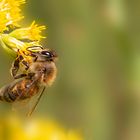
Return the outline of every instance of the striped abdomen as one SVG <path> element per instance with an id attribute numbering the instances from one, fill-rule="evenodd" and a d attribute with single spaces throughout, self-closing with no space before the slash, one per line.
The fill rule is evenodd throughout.
<path id="1" fill-rule="evenodd" d="M 10 84 L 1 88 L 0 91 L 0 100 L 8 102 L 12 102 L 19 101 L 29 98 L 38 93 L 39 89 L 39 86 L 35 83 L 29 79 L 23 79 L 25 80 L 21 80 L 17 82 L 13 82 Z"/>

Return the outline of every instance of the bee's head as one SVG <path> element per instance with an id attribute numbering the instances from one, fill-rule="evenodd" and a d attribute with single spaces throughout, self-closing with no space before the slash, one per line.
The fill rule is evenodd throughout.
<path id="1" fill-rule="evenodd" d="M 41 57 L 45 58 L 46 61 L 55 61 L 57 57 L 57 56 L 56 52 L 52 50 L 48 50 L 44 49 L 45 50 L 40 51 Z"/>

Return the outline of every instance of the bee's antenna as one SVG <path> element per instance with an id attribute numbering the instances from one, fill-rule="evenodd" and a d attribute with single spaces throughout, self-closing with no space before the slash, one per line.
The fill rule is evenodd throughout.
<path id="1" fill-rule="evenodd" d="M 35 109 L 36 109 L 37 106 L 45 90 L 45 86 L 44 86 L 35 104 L 27 115 L 27 117 L 30 117 Z"/>

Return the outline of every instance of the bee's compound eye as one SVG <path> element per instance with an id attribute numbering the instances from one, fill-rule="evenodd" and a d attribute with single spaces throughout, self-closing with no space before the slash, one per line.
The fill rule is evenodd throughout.
<path id="1" fill-rule="evenodd" d="M 48 58 L 51 58 L 52 57 L 50 52 L 46 51 L 43 51 L 40 53 Z"/>

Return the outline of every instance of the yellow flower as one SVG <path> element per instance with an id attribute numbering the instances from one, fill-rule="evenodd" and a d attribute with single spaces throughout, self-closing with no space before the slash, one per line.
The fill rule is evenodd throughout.
<path id="1" fill-rule="evenodd" d="M 10 33 L 10 36 L 14 37 L 18 39 L 25 40 L 23 39 L 28 39 L 32 41 L 37 40 L 35 41 L 40 41 L 41 38 L 46 38 L 40 35 L 42 31 L 43 30 L 47 27 L 43 26 L 38 26 L 37 23 L 36 25 L 34 20 L 31 25 L 29 27 L 25 28 L 23 28 L 17 29 Z"/>
<path id="2" fill-rule="evenodd" d="M 4 11 L 0 11 L 0 32 L 2 32 L 2 31 L 7 29 L 6 24 L 8 23 L 8 19 L 6 19 L 6 16 L 4 15 L 6 15 Z"/>
<path id="3" fill-rule="evenodd" d="M 1 41 L 10 49 L 15 52 L 16 52 L 20 49 L 21 50 L 25 50 L 26 48 L 26 47 L 25 43 L 13 37 L 9 36 L 9 34 L 2 34 L 0 37 Z M 1 46 L 3 47 L 2 43 Z"/>
<path id="4" fill-rule="evenodd" d="M 18 7 L 22 4 L 25 3 L 25 0 L 7 0 L 7 4 L 8 4 L 10 9 L 9 10 L 9 16 L 7 17 L 10 22 L 12 22 L 13 25 L 17 25 L 17 22 L 23 18 L 23 17 L 20 12 L 21 12 L 21 9 Z"/>
<path id="5" fill-rule="evenodd" d="M 31 25 L 29 27 L 17 29 L 8 34 L 4 34 L 3 31 L 10 29 L 8 28 L 12 28 L 15 26 L 19 26 L 18 23 L 23 17 L 22 15 L 21 17 L 21 9 L 19 8 L 21 4 L 25 3 L 25 0 L 0 0 L 0 45 L 9 53 L 15 56 L 15 53 L 19 52 L 19 49 L 21 53 L 24 54 L 23 52 L 28 53 L 27 48 L 33 46 L 40 46 L 39 42 L 41 38 L 46 38 L 41 35 L 42 30 L 46 29 L 45 28 L 45 26 L 39 26 L 33 21 Z M 39 47 L 38 48 L 36 47 L 33 51 L 38 51 Z M 24 40 L 28 39 L 32 42 L 28 42 Z"/>
<path id="6" fill-rule="evenodd" d="M 18 21 L 22 19 L 24 17 L 21 15 L 21 11 L 19 7 L 21 4 L 25 3 L 25 0 L 0 0 L 0 32 L 1 32 L 7 29 L 7 26 L 10 25 L 19 26 L 18 23 Z"/>
<path id="7" fill-rule="evenodd" d="M 4 117 L 0 123 L 0 139 L 2 140 L 7 138 L 9 140 L 83 140 L 82 134 L 73 129 L 69 130 L 63 127 L 62 125 L 55 121 L 48 119 L 45 118 L 45 119 L 38 117 L 40 118 L 32 118 L 28 120 L 21 119 L 21 117 L 18 117 L 14 115 L 9 115 L 8 113 L 8 116 Z M 6 131 L 8 135 L 6 136 L 4 135 L 5 133 Z"/>
<path id="8" fill-rule="evenodd" d="M 41 51 L 39 50 L 43 48 L 42 47 L 39 43 L 38 41 L 27 42 L 23 42 L 13 37 L 12 37 L 8 34 L 1 34 L 0 39 L 0 43 L 1 47 L 3 47 L 7 52 L 8 53 L 12 56 L 15 57 L 18 55 L 22 55 L 27 62 L 30 63 L 32 61 L 32 57 L 28 56 L 32 53 L 29 51 L 28 50 L 28 49 L 32 51 L 32 52 Z"/>

